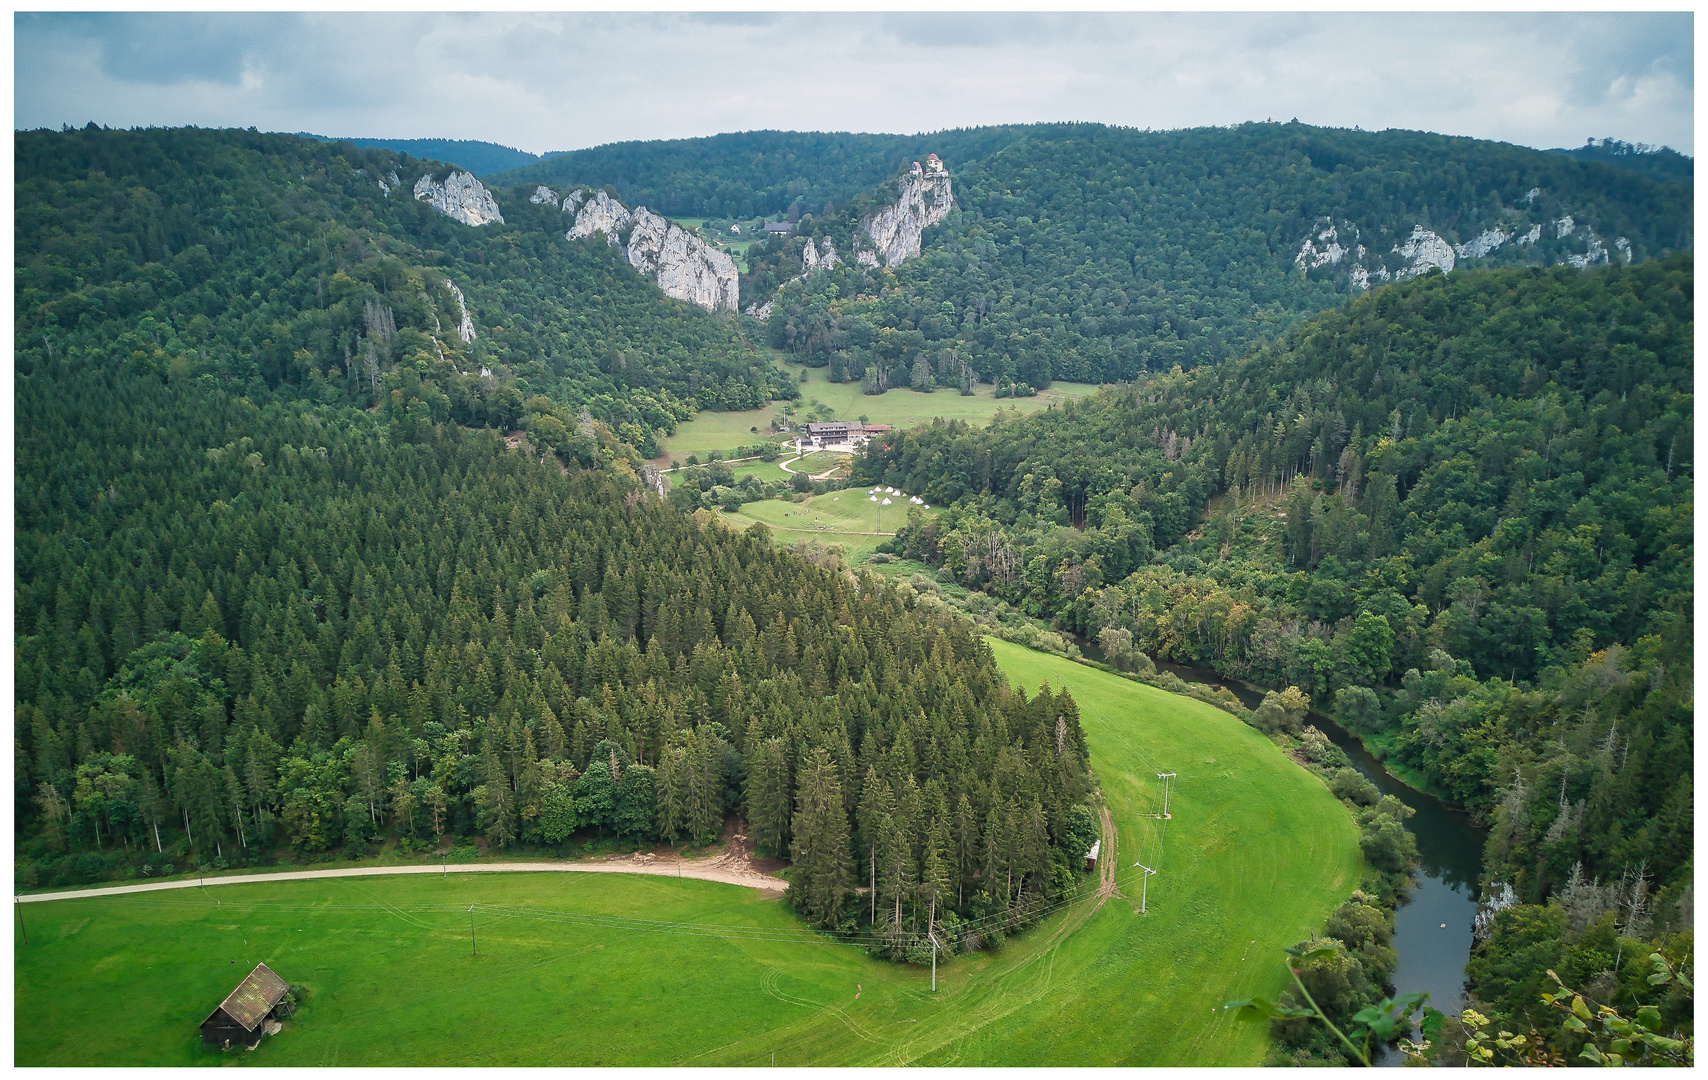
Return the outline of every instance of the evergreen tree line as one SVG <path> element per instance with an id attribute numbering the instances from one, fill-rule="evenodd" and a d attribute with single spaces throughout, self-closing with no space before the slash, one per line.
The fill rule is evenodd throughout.
<path id="1" fill-rule="evenodd" d="M 36 356 L 18 380 L 16 803 L 20 883 L 49 885 L 176 866 L 268 862 L 279 848 L 358 855 L 394 835 L 408 848 L 445 836 L 484 835 L 487 847 L 559 850 L 572 835 L 693 844 L 715 841 L 738 814 L 761 852 L 794 858 L 793 898 L 812 925 L 852 929 L 875 920 L 894 948 L 976 919 L 972 945 L 1019 924 L 1077 883 L 1076 861 L 1095 836 L 1087 755 L 1072 697 L 1008 689 L 977 633 L 874 577 L 816 565 L 775 549 L 762 526 L 738 535 L 709 517 L 682 513 L 609 470 L 545 467 L 490 434 L 437 423 L 409 443 L 366 411 L 233 396 L 215 385 Z"/>

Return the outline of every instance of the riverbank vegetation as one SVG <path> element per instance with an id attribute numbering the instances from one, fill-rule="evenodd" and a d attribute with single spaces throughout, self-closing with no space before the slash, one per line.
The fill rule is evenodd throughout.
<path id="1" fill-rule="evenodd" d="M 1400 771 L 1490 821 L 1485 888 L 1533 908 L 1566 891 L 1575 876 L 1600 886 L 1641 879 L 1661 928 L 1689 909 L 1692 823 L 1692 263 L 1687 257 L 1590 272 L 1525 270 L 1454 273 L 1376 291 L 1227 366 L 1163 375 L 1037 416 L 976 428 L 938 423 L 870 451 L 855 474 L 858 481 L 917 484 L 946 514 L 898 535 L 891 548 L 1081 636 L 1258 682 L 1302 687 Z M 1491 921 L 1482 951 L 1497 956 L 1506 918 Z M 1521 1003 L 1490 985 L 1500 1022 Z"/>

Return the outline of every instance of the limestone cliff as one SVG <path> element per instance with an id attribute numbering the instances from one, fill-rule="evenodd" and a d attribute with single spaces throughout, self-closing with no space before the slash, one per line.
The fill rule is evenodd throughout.
<path id="1" fill-rule="evenodd" d="M 596 232 L 604 233 L 611 246 L 620 246 L 620 234 L 630 224 L 632 217 L 626 207 L 603 191 L 599 191 L 577 210 L 576 216 L 566 235 L 566 239 L 574 240 L 592 235 Z"/>
<path id="2" fill-rule="evenodd" d="M 644 276 L 655 281 L 665 294 L 713 310 L 738 310 L 738 271 L 731 257 L 666 219 L 640 206 L 632 212 L 604 191 L 597 191 L 582 204 L 579 191 L 562 200 L 565 211 L 575 209 L 575 217 L 565 237 L 574 240 L 602 233 L 610 245 L 620 247 L 628 263 Z"/>
<path id="3" fill-rule="evenodd" d="M 634 213 L 634 224 L 625 249 L 628 260 L 642 274 L 653 278 L 665 294 L 713 311 L 722 309 L 734 311 L 738 309 L 738 272 L 732 258 L 674 224 L 640 206 Z"/>
<path id="4" fill-rule="evenodd" d="M 1455 244 L 1422 225 L 1414 225 L 1408 237 L 1393 246 L 1389 256 L 1375 255 L 1358 241 L 1360 230 L 1353 222 L 1321 217 L 1302 241 L 1294 257 L 1295 266 L 1305 274 L 1326 267 L 1345 272 L 1352 287 L 1361 291 L 1391 280 L 1404 280 L 1436 271 L 1450 273 L 1465 260 L 1489 258 L 1504 246 L 1525 247 L 1542 242 L 1545 228 L 1555 240 L 1582 240 L 1584 252 L 1556 255 L 1557 263 L 1580 268 L 1608 263 L 1612 257 L 1607 244 L 1593 230 L 1568 215 L 1538 223 L 1489 226 L 1462 243 Z M 1634 255 L 1626 237 L 1617 237 L 1611 246 L 1622 262 L 1629 263 Z M 1541 192 L 1531 188 L 1522 201 L 1529 206 Z"/>
<path id="5" fill-rule="evenodd" d="M 860 222 L 862 230 L 869 236 L 885 266 L 893 268 L 921 251 L 921 237 L 924 229 L 941 221 L 952 209 L 951 181 L 947 173 L 915 171 L 898 180 L 898 201 Z M 857 261 L 864 262 L 857 253 Z"/>
<path id="6" fill-rule="evenodd" d="M 491 193 L 470 173 L 455 171 L 442 183 L 433 179 L 430 174 L 422 176 L 415 184 L 413 192 L 416 199 L 427 202 L 436 210 L 469 226 L 480 226 L 490 223 L 502 224 L 504 220 Z"/>

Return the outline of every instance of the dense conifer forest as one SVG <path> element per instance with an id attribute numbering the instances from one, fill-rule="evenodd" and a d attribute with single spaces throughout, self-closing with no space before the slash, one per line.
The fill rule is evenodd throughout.
<path id="1" fill-rule="evenodd" d="M 38 360 L 19 380 L 16 804 L 23 883 L 49 886 L 177 867 L 270 863 L 275 847 L 360 856 L 383 834 L 421 843 L 448 834 L 484 834 L 489 847 L 554 849 L 574 833 L 700 844 L 720 838 L 726 814 L 742 814 L 760 851 L 795 857 L 795 902 L 813 925 L 846 930 L 872 923 L 900 951 L 929 929 L 955 936 L 962 918 L 980 918 L 981 941 L 1013 928 L 1077 881 L 1073 861 L 1096 837 L 1084 743 L 1071 697 L 1008 690 L 972 627 L 908 609 L 895 588 L 777 551 L 761 527 L 744 534 L 678 511 L 605 470 L 561 470 L 505 448 L 495 436 L 440 423 L 400 436 L 368 413 L 234 395 L 205 381 L 129 371 L 100 354 Z M 848 904 L 855 884 L 876 885 L 871 904 Z"/>

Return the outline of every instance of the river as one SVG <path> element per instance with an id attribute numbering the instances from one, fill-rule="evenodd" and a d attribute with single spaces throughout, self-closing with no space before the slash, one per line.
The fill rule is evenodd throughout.
<path id="1" fill-rule="evenodd" d="M 1428 991 L 1430 1006 L 1455 1015 L 1463 1005 L 1464 967 L 1470 954 L 1485 831 L 1472 823 L 1469 816 L 1428 793 L 1418 791 L 1389 774 L 1361 743 L 1328 717 L 1312 711 L 1307 718 L 1349 756 L 1355 768 L 1383 793 L 1398 798 L 1417 812 L 1406 824 L 1417 838 L 1420 862 L 1410 899 L 1397 910 L 1394 945 L 1399 960 L 1393 982 L 1401 994 Z M 1157 660 L 1157 666 L 1188 681 L 1228 687 L 1249 709 L 1258 706 L 1265 690 L 1212 672 Z M 1404 1065 L 1402 1054 L 1384 1052 L 1380 1065 Z"/>

